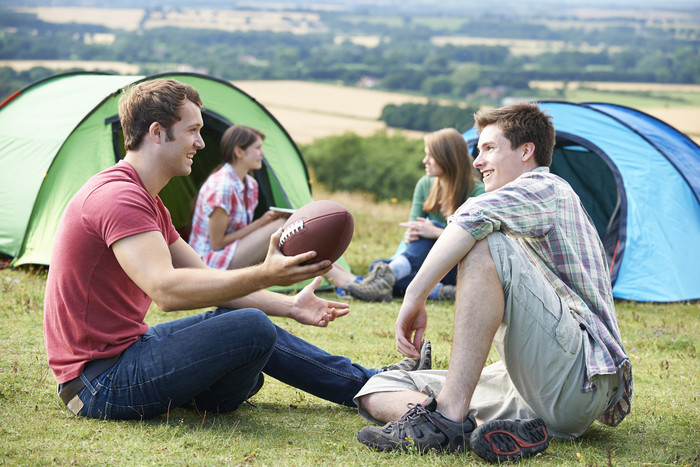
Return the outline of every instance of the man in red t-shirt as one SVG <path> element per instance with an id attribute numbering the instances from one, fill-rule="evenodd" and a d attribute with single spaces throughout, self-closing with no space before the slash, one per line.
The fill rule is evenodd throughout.
<path id="1" fill-rule="evenodd" d="M 199 409 L 231 412 L 262 385 L 262 371 L 306 391 L 335 402 L 353 406 L 352 398 L 366 380 L 381 370 L 363 368 L 344 357 L 333 356 L 273 325 L 266 315 L 287 316 L 305 324 L 323 326 L 350 311 L 346 304 L 319 299 L 313 292 L 332 265 L 328 260 L 302 266 L 316 255 L 314 251 L 287 258 L 277 248 L 280 232 L 274 234 L 264 263 L 237 271 L 209 269 L 176 231 L 158 193 L 172 177 L 189 175 L 196 151 L 203 149 L 201 99 L 195 88 L 173 80 L 153 80 L 140 83 L 127 90 L 118 104 L 127 154 L 117 165 L 92 177 L 71 200 L 63 216 L 55 242 L 45 293 L 44 335 L 49 364 L 59 385 L 58 394 L 71 412 L 89 417 L 122 419 L 151 417 L 193 400 Z M 216 305 L 222 308 L 149 327 L 143 320 L 152 301 L 165 311 L 195 309 Z M 294 298 L 264 290 L 271 285 L 288 285 L 313 277 L 317 278 Z M 424 366 L 429 354 L 409 362 L 408 366 Z"/>

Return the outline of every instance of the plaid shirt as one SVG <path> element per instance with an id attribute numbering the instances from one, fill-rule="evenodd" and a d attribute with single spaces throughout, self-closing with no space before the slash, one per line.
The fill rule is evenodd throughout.
<path id="1" fill-rule="evenodd" d="M 244 184 L 238 177 L 231 164 L 226 163 L 221 169 L 211 174 L 200 189 L 195 206 L 189 243 L 207 265 L 213 268 L 226 269 L 232 260 L 238 240 L 233 242 L 220 250 L 212 250 L 209 234 L 209 218 L 216 207 L 222 208 L 229 216 L 226 233 L 241 229 L 252 222 L 255 209 L 258 203 L 258 183 L 253 177 L 246 175 Z"/>
<path id="2" fill-rule="evenodd" d="M 518 242 L 531 260 L 552 285 L 554 289 L 588 333 L 586 367 L 587 376 L 581 389 L 585 392 L 595 389 L 591 377 L 595 375 L 614 374 L 622 368 L 624 393 L 619 402 L 599 419 L 603 423 L 616 425 L 629 413 L 632 390 L 631 363 L 624 350 L 616 318 L 612 290 L 603 247 L 596 230 L 574 191 L 562 178 L 549 173 L 548 167 L 538 167 L 499 189 L 467 200 L 450 219 L 465 229 L 478 241 L 495 231 L 500 231 Z"/>

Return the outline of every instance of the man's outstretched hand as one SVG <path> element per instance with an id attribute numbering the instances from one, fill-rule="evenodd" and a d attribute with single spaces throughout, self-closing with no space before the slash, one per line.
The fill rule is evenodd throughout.
<path id="1" fill-rule="evenodd" d="M 289 317 L 297 321 L 302 324 L 322 327 L 326 327 L 330 322 L 349 313 L 349 305 L 341 302 L 334 302 L 322 299 L 316 296 L 314 292 L 321 282 L 321 277 L 316 277 L 311 284 L 307 285 L 300 293 L 295 296 L 293 305 Z"/>

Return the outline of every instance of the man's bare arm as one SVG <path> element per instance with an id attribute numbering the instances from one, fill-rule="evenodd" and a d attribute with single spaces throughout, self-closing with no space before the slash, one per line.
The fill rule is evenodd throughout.
<path id="1" fill-rule="evenodd" d="M 301 266 L 303 262 L 313 258 L 316 253 L 310 252 L 292 257 L 284 256 L 275 245 L 279 238 L 279 231 L 272 236 L 267 258 L 263 264 L 236 270 L 216 270 L 204 266 L 191 248 L 180 239 L 169 248 L 159 231 L 151 231 L 127 237 L 114 243 L 112 248 L 120 264 L 129 277 L 162 309 L 167 311 L 199 308 L 218 305 L 273 285 L 288 285 L 329 272 L 331 264 L 327 261 Z"/>

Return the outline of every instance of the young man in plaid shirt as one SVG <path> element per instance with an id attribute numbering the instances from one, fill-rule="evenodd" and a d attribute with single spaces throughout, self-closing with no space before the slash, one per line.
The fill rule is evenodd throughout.
<path id="1" fill-rule="evenodd" d="M 408 289 L 395 326 L 397 349 L 413 357 L 427 327 L 426 297 L 432 288 L 456 263 L 459 267 L 451 359 L 448 371 L 389 372 L 373 377 L 354 399 L 364 417 L 387 425 L 364 427 L 358 435 L 359 441 L 380 450 L 408 449 L 472 450 L 481 458 L 494 462 L 513 461 L 546 450 L 550 437 L 569 438 L 581 436 L 595 420 L 615 426 L 629 413 L 632 390 L 631 366 L 620 337 L 603 246 L 577 195 L 565 181 L 549 172 L 556 133 L 549 117 L 534 104 L 520 104 L 477 113 L 475 117 L 479 136 L 479 154 L 473 165 L 482 172 L 486 193 L 470 199 L 458 209 Z M 502 360 L 484 368 L 492 343 Z"/>

